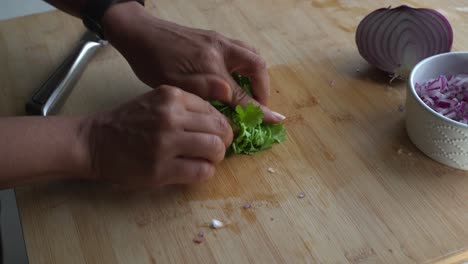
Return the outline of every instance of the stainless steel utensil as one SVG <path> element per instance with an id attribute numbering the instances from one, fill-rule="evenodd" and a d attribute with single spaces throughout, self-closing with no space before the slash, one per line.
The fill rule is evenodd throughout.
<path id="1" fill-rule="evenodd" d="M 46 116 L 56 114 L 64 103 L 74 86 L 80 78 L 88 63 L 99 49 L 101 47 L 107 44 L 107 41 L 103 41 L 93 33 L 88 31 L 84 35 L 81 39 L 78 45 L 57 69 L 52 73 L 48 79 L 39 89 L 35 91 L 31 99 L 26 104 L 26 112 L 30 115 L 39 115 Z"/>

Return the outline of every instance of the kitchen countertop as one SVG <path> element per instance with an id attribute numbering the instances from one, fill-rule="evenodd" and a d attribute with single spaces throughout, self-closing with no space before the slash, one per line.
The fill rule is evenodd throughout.
<path id="1" fill-rule="evenodd" d="M 52 6 L 43 1 L 39 0 L 2 0 L 1 4 L 0 13 L 0 20 L 12 19 L 12 18 L 34 14 L 49 11 L 54 9 Z"/>
<path id="2" fill-rule="evenodd" d="M 397 110 L 405 100 L 405 82 L 388 83 L 389 78 L 370 67 L 359 55 L 354 43 L 355 28 L 363 17 L 376 8 L 403 3 L 420 7 L 417 1 L 323 1 L 281 0 L 220 1 L 208 0 L 180 1 L 159 0 L 157 8 L 152 0 L 147 5 L 149 10 L 163 18 L 190 26 L 213 29 L 255 45 L 268 62 L 272 88 L 270 107 L 287 116 L 288 140 L 256 156 L 238 156 L 229 158 L 220 165 L 215 178 L 207 183 L 191 186 L 161 188 L 153 191 L 123 192 L 106 185 L 81 182 L 56 182 L 17 188 L 17 197 L 30 263 L 235 263 L 460 263 L 468 257 L 468 173 L 443 166 L 429 159 L 411 144 L 404 129 L 404 113 Z M 0 115 L 24 115 L 24 102 L 70 51 L 83 32 L 80 21 L 58 11 L 0 22 Z M 64 115 L 88 114 L 117 105 L 149 89 L 138 81 L 122 57 L 111 47 L 106 47 L 95 58 L 72 93 L 63 110 Z M 466 50 L 468 46 L 467 10 L 456 1 L 431 1 L 424 1 L 425 6 L 439 9 L 452 23 L 455 35 L 454 50 Z M 225 221 L 227 227 L 213 231 L 207 226 L 213 217 Z M 206 233 L 206 243 L 196 244 L 192 240 L 200 230 Z M 249 209 L 242 209 L 247 202 L 253 206 Z M 268 167 L 275 168 L 275 173 L 268 173 Z M 303 191 L 305 198 L 297 198 Z"/>

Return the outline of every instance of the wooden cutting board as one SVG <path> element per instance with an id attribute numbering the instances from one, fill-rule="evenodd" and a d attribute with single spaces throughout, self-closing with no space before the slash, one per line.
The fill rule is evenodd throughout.
<path id="1" fill-rule="evenodd" d="M 162 0 L 149 2 L 148 9 L 156 15 L 186 25 L 215 30 L 257 46 L 269 65 L 272 93 L 270 101 L 271 108 L 287 115 L 288 141 L 258 155 L 230 157 L 220 165 L 215 178 L 207 183 L 191 186 L 162 188 L 150 192 L 124 193 L 105 185 L 65 182 L 29 186 L 16 189 L 28 252 L 31 263 L 351 263 L 460 263 L 467 258 L 468 240 L 468 173 L 448 168 L 427 158 L 410 143 L 404 128 L 404 113 L 398 110 L 405 100 L 405 82 L 389 83 L 389 78 L 370 67 L 358 54 L 354 41 L 354 32 L 360 20 L 374 9 L 402 3 L 421 7 L 420 1 L 236 0 Z M 5 115 L 21 115 L 26 98 L 41 84 L 71 49 L 83 30 L 80 21 L 58 12 L 43 14 L 0 22 L 0 114 Z M 65 106 L 63 114 L 85 114 L 116 106 L 149 89 L 138 81 L 122 57 L 110 47 L 106 47 L 90 65 Z M 467 1 L 444 1 L 428 0 L 423 5 L 438 9 L 453 23 L 455 37 L 454 50 L 468 50 L 468 25 Z M 213 217 L 223 221 L 228 225 L 218 231 L 207 227 Z M 206 234 L 206 242 L 198 245 L 191 240 L 201 231 Z M 242 209 L 248 202 L 253 208 Z"/>

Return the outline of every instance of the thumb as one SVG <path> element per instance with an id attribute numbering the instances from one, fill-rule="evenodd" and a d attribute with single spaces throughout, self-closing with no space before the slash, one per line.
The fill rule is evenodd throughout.
<path id="1" fill-rule="evenodd" d="M 180 78 L 176 85 L 180 88 L 186 91 L 196 95 L 206 100 L 218 100 L 222 101 L 227 102 L 230 96 L 230 85 L 222 78 L 217 75 L 213 74 L 195 74 Z"/>

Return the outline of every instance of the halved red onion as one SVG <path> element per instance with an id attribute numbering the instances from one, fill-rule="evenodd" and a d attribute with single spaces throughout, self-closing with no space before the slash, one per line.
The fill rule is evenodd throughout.
<path id="1" fill-rule="evenodd" d="M 397 77 L 406 78 L 409 74 L 414 66 L 420 61 L 430 56 L 451 51 L 453 40 L 453 33 L 452 28 L 448 20 L 441 14 L 435 10 L 424 8 L 414 8 L 404 5 L 394 8 L 384 8 L 373 11 L 362 20 L 357 29 L 356 36 L 356 43 L 362 57 L 367 60 L 370 64 L 383 71 L 393 74 Z"/>

